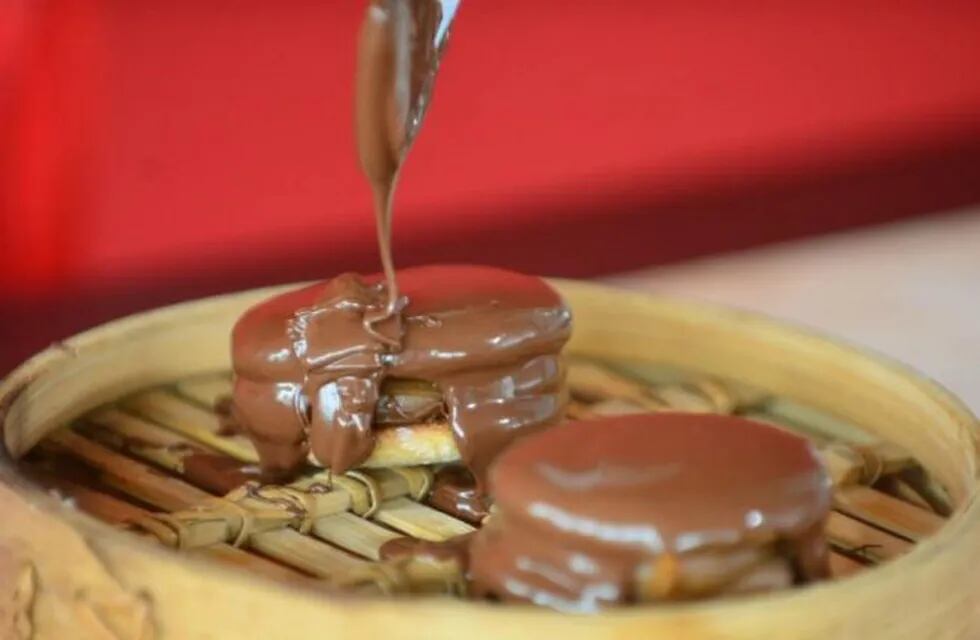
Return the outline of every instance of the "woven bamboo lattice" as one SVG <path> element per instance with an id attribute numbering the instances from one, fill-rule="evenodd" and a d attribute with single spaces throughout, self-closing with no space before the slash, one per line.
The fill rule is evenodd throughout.
<path id="1" fill-rule="evenodd" d="M 253 479 L 257 457 L 247 437 L 223 431 L 221 415 L 213 409 L 231 392 L 227 373 L 187 379 L 173 386 L 151 388 L 99 409 L 45 439 L 25 463 L 25 470 L 43 485 L 88 514 L 183 552 L 198 554 L 273 579 L 320 589 L 340 589 L 368 593 L 462 593 L 466 587 L 453 563 L 379 564 L 379 551 L 383 543 L 403 535 L 438 542 L 473 530 L 473 526 L 426 504 L 434 469 L 421 467 L 357 471 L 334 477 L 327 470 L 313 471 L 286 485 L 263 485 Z M 846 576 L 905 554 L 918 540 L 938 530 L 951 510 L 948 495 L 903 451 L 829 415 L 733 382 L 693 377 L 669 368 L 574 360 L 569 363 L 570 418 L 581 419 L 639 411 L 672 410 L 737 414 L 765 421 L 808 437 L 817 447 L 835 483 L 834 509 L 827 523 L 834 577 Z"/>

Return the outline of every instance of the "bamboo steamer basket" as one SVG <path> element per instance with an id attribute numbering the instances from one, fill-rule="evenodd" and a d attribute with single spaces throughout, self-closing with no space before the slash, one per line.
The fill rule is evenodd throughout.
<path id="1" fill-rule="evenodd" d="M 977 500 L 980 427 L 968 410 L 942 388 L 890 360 L 755 315 L 566 281 L 555 281 L 576 317 L 568 353 L 607 360 L 666 364 L 745 383 L 839 416 L 910 452 L 946 491 L 955 509 L 946 523 L 900 558 L 848 578 L 769 595 L 679 605 L 626 607 L 587 617 L 564 615 L 541 609 L 440 598 L 392 599 L 329 595 L 272 581 L 193 555 L 175 553 L 118 530 L 65 505 L 25 478 L 12 460 L 48 434 L 94 408 L 138 390 L 230 368 L 228 342 L 231 325 L 246 308 L 284 288 L 268 288 L 186 303 L 115 321 L 57 344 L 26 362 L 0 384 L 0 415 L 5 445 L 0 461 L 0 638 L 178 640 L 214 638 L 421 638 L 442 639 L 521 637 L 603 638 L 654 637 L 701 640 L 862 638 L 871 639 L 980 638 L 980 504 Z"/>

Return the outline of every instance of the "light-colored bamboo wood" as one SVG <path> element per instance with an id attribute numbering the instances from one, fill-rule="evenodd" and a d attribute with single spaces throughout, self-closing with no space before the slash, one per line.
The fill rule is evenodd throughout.
<path id="1" fill-rule="evenodd" d="M 194 489 L 180 491 L 176 498 L 160 494 L 169 487 L 184 489 L 185 483 L 168 478 L 161 479 L 159 490 L 152 491 L 159 476 L 150 474 L 149 468 L 95 446 L 75 433 L 57 435 L 56 444 L 61 442 L 63 448 L 78 448 L 80 458 L 101 469 L 112 468 L 115 473 L 105 475 L 104 480 L 132 496 L 173 509 L 177 505 L 184 504 L 184 510 L 168 515 L 168 519 L 180 521 L 184 534 L 168 543 L 185 548 L 207 548 L 236 538 L 234 525 L 225 520 L 239 521 L 238 512 Z M 114 409 L 101 411 L 87 419 L 97 430 L 86 424 L 82 428 L 108 444 L 179 474 L 183 475 L 182 455 L 189 443 L 183 429 L 173 432 Z M 368 559 L 377 560 L 383 543 L 400 535 L 347 512 L 352 503 L 351 497 L 342 487 L 339 491 L 309 494 L 308 508 L 313 535 L 334 545 Z M 398 500 L 379 508 L 376 518 L 407 534 L 419 532 L 428 539 L 440 540 L 470 528 L 426 507 L 404 505 Z M 226 499 L 252 512 L 251 536 L 275 529 L 296 525 L 297 517 L 281 504 L 272 504 L 246 496 Z M 403 474 L 374 471 L 381 498 L 398 498 L 411 491 Z M 293 482 L 289 487 L 302 491 L 314 484 L 331 482 L 329 474 L 315 474 Z M 167 527 L 153 527 L 155 531 L 169 538 L 176 534 Z M 133 521 L 146 526 L 149 515 Z M 136 438 L 137 445 L 126 444 L 126 437 Z M 281 556 L 282 550 L 273 550 L 272 555 Z M 258 545 L 268 549 L 260 538 Z M 153 481 L 145 480 L 149 473 Z M 214 454 L 216 449 L 204 450 Z"/>
<path id="2" fill-rule="evenodd" d="M 877 443 L 875 439 L 863 430 L 826 412 L 817 411 L 812 408 L 782 397 L 774 397 L 765 403 L 761 410 L 777 420 L 785 421 L 791 425 L 796 426 L 821 438 L 850 444 L 871 446 Z"/>
<path id="3" fill-rule="evenodd" d="M 529 637 L 596 638 L 667 637 L 682 640 L 737 640 L 772 637 L 800 640 L 843 638 L 906 640 L 925 638 L 974 638 L 980 636 L 980 585 L 975 568 L 980 562 L 980 502 L 976 501 L 979 427 L 967 410 L 938 386 L 883 358 L 749 314 L 619 292 L 585 284 L 557 283 L 577 315 L 570 351 L 583 357 L 685 369 L 723 380 L 736 380 L 866 428 L 876 439 L 896 444 L 922 462 L 953 505 L 952 518 L 902 556 L 843 580 L 783 593 L 678 606 L 624 608 L 588 617 L 566 616 L 545 610 L 441 599 L 407 601 L 347 598 L 294 589 L 266 579 L 244 580 L 241 572 L 193 557 L 177 556 L 80 514 L 35 488 L 8 463 L 0 464 L 0 548 L 5 558 L 0 567 L 17 587 L 14 601 L 29 616 L 33 638 L 197 639 L 218 637 L 300 639 L 385 637 L 468 638 Z M 146 388 L 228 370 L 228 330 L 245 308 L 276 290 L 260 290 L 180 305 L 115 322 L 68 340 L 30 360 L 0 384 L 0 407 L 5 407 L 3 433 L 7 451 L 20 456 L 56 428 L 105 403 Z M 152 497 L 170 501 L 181 492 L 172 490 Z M 121 474 L 105 466 L 99 469 L 109 480 Z M 261 536 L 291 535 L 297 532 L 284 528 Z M 315 567 L 318 558 L 296 558 Z"/>
<path id="4" fill-rule="evenodd" d="M 860 562 L 847 556 L 837 552 L 832 552 L 830 562 L 832 575 L 836 578 L 843 578 L 854 574 L 867 568 Z"/>
<path id="5" fill-rule="evenodd" d="M 131 526 L 134 522 L 149 517 L 149 512 L 116 498 L 73 482 L 55 474 L 51 474 L 45 480 L 45 485 L 57 487 L 58 495 L 84 512 L 95 516 L 104 521 L 123 527 Z M 203 556 L 246 570 L 251 574 L 256 574 L 279 581 L 315 588 L 323 585 L 291 569 L 229 545 L 219 544 L 203 548 L 198 551 Z"/>
<path id="6" fill-rule="evenodd" d="M 831 544 L 853 556 L 859 557 L 869 561 L 882 562 L 896 558 L 909 552 L 912 547 L 912 543 L 893 536 L 861 521 L 836 512 L 831 512 L 827 525 L 827 535 Z"/>
<path id="7" fill-rule="evenodd" d="M 665 408 L 665 403 L 653 397 L 648 386 L 618 374 L 604 367 L 586 360 L 572 360 L 568 368 L 568 384 L 578 390 L 578 395 L 586 399 L 598 400 L 615 398 L 627 401 L 649 411 L 656 411 Z"/>
<path id="8" fill-rule="evenodd" d="M 943 526 L 944 521 L 941 517 L 896 498 L 891 497 L 863 486 L 853 486 L 835 492 L 834 499 L 835 508 L 845 513 L 855 515 L 881 528 L 900 534 L 910 540 L 917 541 L 934 534 Z"/>
<path id="9" fill-rule="evenodd" d="M 159 390 L 154 390 L 137 395 L 123 403 L 123 407 L 136 415 L 164 425 L 202 444 L 239 460 L 254 462 L 258 462 L 258 457 L 250 441 L 244 435 L 220 436 L 221 427 L 218 417 L 211 411 L 185 402 L 176 394 Z"/>
<path id="10" fill-rule="evenodd" d="M 417 503 L 406 498 L 397 498 L 385 502 L 374 516 L 377 521 L 413 537 L 425 540 L 440 541 L 456 536 L 472 532 L 475 528 L 432 508 Z"/>
<path id="11" fill-rule="evenodd" d="M 954 508 L 948 492 L 938 483 L 920 466 L 904 470 L 899 474 L 900 480 L 917 493 L 937 514 L 946 517 L 952 514 Z"/>
<path id="12" fill-rule="evenodd" d="M 898 475 L 891 475 L 875 483 L 874 488 L 878 491 L 886 494 L 925 510 L 940 513 L 912 486 L 906 482 Z"/>
<path id="13" fill-rule="evenodd" d="M 52 435 L 43 446 L 61 454 L 68 454 L 83 461 L 98 473 L 102 482 L 142 501 L 168 511 L 174 511 L 207 501 L 212 497 L 209 493 L 176 479 L 165 475 L 153 468 L 118 454 L 73 432 L 65 430 Z"/>
<path id="14" fill-rule="evenodd" d="M 179 479 L 160 474 L 153 468 L 119 454 L 70 431 L 61 431 L 43 444 L 59 453 L 67 453 L 83 461 L 101 474 L 99 479 L 107 485 L 157 508 L 178 513 L 215 503 L 213 496 Z M 284 526 L 276 528 L 256 526 L 256 531 L 245 541 L 251 547 L 285 564 L 322 577 L 329 577 L 362 564 L 360 560 L 340 550 L 318 542 Z M 220 519 L 211 518 L 196 536 L 210 539 L 198 547 L 213 546 L 235 537 L 227 532 L 228 524 Z M 344 509 L 349 499 L 344 496 L 336 496 L 339 510 Z M 278 511 L 270 517 L 280 516 L 280 522 L 288 522 L 290 518 Z"/>

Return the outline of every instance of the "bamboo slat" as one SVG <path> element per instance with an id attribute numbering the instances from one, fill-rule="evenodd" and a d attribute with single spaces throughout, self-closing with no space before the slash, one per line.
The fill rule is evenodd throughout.
<path id="1" fill-rule="evenodd" d="M 258 462 L 258 457 L 250 441 L 244 436 L 220 436 L 221 426 L 220 420 L 213 412 L 185 401 L 177 395 L 165 390 L 153 390 L 135 396 L 121 403 L 123 407 L 135 414 L 166 426 L 202 444 L 242 461 L 251 462 Z"/>
<path id="2" fill-rule="evenodd" d="M 96 434 L 137 456 L 181 474 L 186 472 L 181 463 L 188 450 L 194 451 L 182 428 L 170 432 L 167 426 L 155 424 L 117 410 L 107 410 L 93 415 L 89 421 L 101 428 Z M 400 535 L 345 511 L 352 501 L 343 491 L 333 494 L 319 494 L 314 497 L 325 513 L 333 514 L 314 520 L 311 531 L 317 537 L 346 550 L 376 561 L 381 544 Z M 432 523 L 437 519 L 444 529 L 446 522 L 434 516 L 428 509 L 399 509 L 397 504 L 393 507 L 382 506 L 379 517 L 381 521 L 389 518 L 405 531 L 439 531 Z M 195 522 L 205 521 L 206 531 L 194 536 L 195 543 L 185 540 L 183 544 L 210 545 L 230 536 L 226 528 L 212 526 L 213 522 L 206 520 L 207 509 L 189 515 L 184 527 L 193 527 Z M 409 488 L 403 474 L 380 471 L 373 473 L 382 496 L 402 496 Z M 274 517 L 265 524 L 253 524 L 253 529 L 264 531 L 266 526 L 276 528 L 292 518 L 284 509 L 279 520 Z M 246 498 L 237 503 L 253 510 L 260 510 L 266 505 Z M 317 481 L 317 476 L 291 484 L 297 489 L 304 490 Z"/>
<path id="3" fill-rule="evenodd" d="M 216 374 L 197 377 L 180 381 L 175 385 L 175 389 L 178 394 L 195 401 L 200 405 L 208 409 L 213 408 L 218 401 L 230 395 L 232 391 L 232 385 L 230 377 L 225 374 Z"/>
<path id="4" fill-rule="evenodd" d="M 770 396 L 768 392 L 736 379 L 728 379 L 721 381 L 703 372 L 692 371 L 689 366 L 673 366 L 657 363 L 626 360 L 628 361 L 602 361 L 603 366 L 626 377 L 642 382 L 654 388 L 666 385 L 692 383 L 698 386 L 704 386 L 707 380 L 710 386 L 721 386 L 730 403 L 746 410 L 750 410 L 766 402 Z"/>
<path id="5" fill-rule="evenodd" d="M 430 541 L 440 541 L 475 531 L 474 527 L 432 508 L 404 498 L 398 498 L 393 500 L 386 501 L 374 515 L 374 519 L 409 536 Z"/>
<path id="6" fill-rule="evenodd" d="M 185 456 L 206 451 L 201 447 L 194 446 L 190 440 L 146 420 L 113 408 L 88 415 L 79 429 L 92 439 L 114 449 L 128 451 L 140 458 L 172 471 L 181 470 Z"/>
<path id="7" fill-rule="evenodd" d="M 919 491 L 898 475 L 891 475 L 880 479 L 872 485 L 875 490 L 908 503 L 919 508 L 936 513 L 933 507 L 922 495 Z"/>
<path id="8" fill-rule="evenodd" d="M 867 568 L 864 564 L 847 556 L 833 551 L 830 556 L 831 574 L 834 578 L 843 578 L 857 573 Z"/>
<path id="9" fill-rule="evenodd" d="M 126 527 L 149 516 L 148 512 L 139 507 L 90 488 L 54 476 L 47 479 L 52 485 L 56 485 L 60 494 L 70 500 L 73 506 L 102 520 L 120 527 Z M 295 570 L 231 546 L 220 544 L 201 549 L 195 553 L 210 559 L 245 570 L 251 574 L 306 587 L 316 587 L 314 582 Z"/>
<path id="10" fill-rule="evenodd" d="M 900 479 L 917 493 L 931 508 L 937 514 L 944 517 L 949 517 L 954 511 L 953 503 L 947 491 L 929 474 L 920 466 L 916 466 L 899 472 Z"/>
<path id="11" fill-rule="evenodd" d="M 248 543 L 251 548 L 282 563 L 295 567 L 319 577 L 328 579 L 349 571 L 366 562 L 338 549 L 301 534 L 291 529 L 279 529 L 264 532 L 251 536 Z"/>
<path id="12" fill-rule="evenodd" d="M 246 571 L 250 574 L 306 588 L 323 589 L 327 587 L 325 583 L 308 576 L 304 573 L 300 573 L 293 567 L 266 559 L 263 557 L 229 545 L 215 545 L 203 549 L 189 551 L 191 555 L 199 556 Z"/>
<path id="13" fill-rule="evenodd" d="M 378 560 L 380 548 L 385 542 L 402 536 L 391 530 L 377 525 L 354 514 L 344 512 L 318 519 L 314 524 L 312 531 L 316 536 L 337 546 L 372 560 Z"/>
<path id="14" fill-rule="evenodd" d="M 827 527 L 827 536 L 832 545 L 852 556 L 860 557 L 867 562 L 878 563 L 898 557 L 910 551 L 912 547 L 912 543 L 840 513 L 832 512 L 828 518 Z"/>
<path id="15" fill-rule="evenodd" d="M 596 363 L 583 360 L 573 360 L 568 364 L 567 381 L 575 397 L 590 401 L 597 401 L 614 398 L 623 399 L 651 411 L 661 410 L 666 406 L 663 402 L 651 396 L 649 388 L 641 383 L 618 374 Z"/>
<path id="16" fill-rule="evenodd" d="M 938 531 L 944 523 L 943 519 L 935 514 L 867 487 L 857 485 L 843 488 L 834 494 L 834 505 L 837 510 L 863 520 L 877 527 L 904 537 L 909 540 L 917 541 Z"/>
<path id="17" fill-rule="evenodd" d="M 100 472 L 106 483 L 142 501 L 167 511 L 175 512 L 207 503 L 214 499 L 210 494 L 177 479 L 163 475 L 154 469 L 101 446 L 75 433 L 64 431 L 49 439 L 59 453 L 73 455 Z M 277 529 L 252 534 L 247 541 L 250 547 L 267 556 L 306 572 L 323 577 L 330 577 L 350 570 L 362 561 L 342 551 L 303 535 L 291 529 Z M 216 543 L 227 536 L 218 534 Z"/>
<path id="18" fill-rule="evenodd" d="M 72 507 L 94 516 L 101 520 L 119 527 L 123 527 L 148 515 L 146 510 L 136 505 L 129 503 L 60 475 L 49 471 L 31 470 L 35 475 L 57 497 L 63 500 Z"/>
<path id="19" fill-rule="evenodd" d="M 786 398 L 773 396 L 762 408 L 762 412 L 771 416 L 778 421 L 806 431 L 824 440 L 847 443 L 854 445 L 875 445 L 879 440 L 852 424 L 831 415 Z"/>
<path id="20" fill-rule="evenodd" d="M 98 472 L 105 483 L 146 503 L 168 511 L 175 511 L 204 501 L 212 497 L 208 493 L 167 475 L 153 468 L 119 454 L 73 432 L 66 430 L 51 436 L 43 445 L 61 454 L 79 459 Z"/>

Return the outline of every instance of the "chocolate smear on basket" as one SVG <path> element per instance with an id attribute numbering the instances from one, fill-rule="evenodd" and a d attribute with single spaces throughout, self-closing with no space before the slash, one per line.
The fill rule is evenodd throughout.
<path id="1" fill-rule="evenodd" d="M 473 475 L 465 469 L 458 466 L 452 465 L 441 469 L 436 473 L 432 487 L 427 497 L 428 504 L 442 511 L 471 524 L 479 524 L 488 516 L 490 504 L 489 496 L 478 487 Z"/>
<path id="2" fill-rule="evenodd" d="M 384 543 L 379 550 L 379 556 L 384 561 L 395 561 L 406 558 L 419 561 L 442 562 L 455 562 L 461 567 L 465 567 L 468 555 L 468 547 L 474 534 L 470 533 L 455 537 L 447 541 L 437 542 L 428 541 L 407 537 L 398 537 Z"/>

